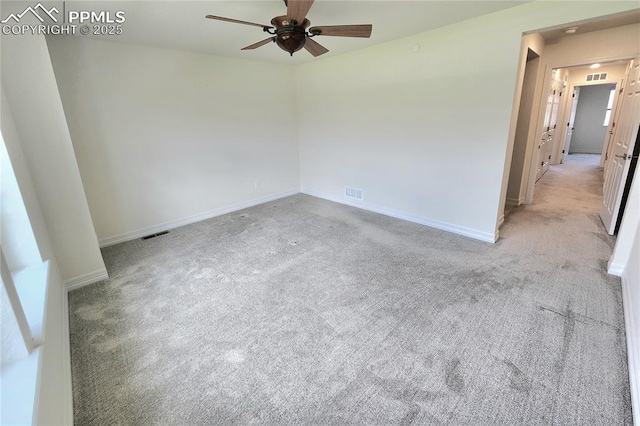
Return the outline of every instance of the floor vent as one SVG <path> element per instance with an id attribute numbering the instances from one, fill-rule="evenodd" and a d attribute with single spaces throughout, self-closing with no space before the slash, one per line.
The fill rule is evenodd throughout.
<path id="1" fill-rule="evenodd" d="M 163 231 L 161 232 L 145 236 L 140 239 L 142 240 L 146 240 L 157 237 L 163 235 L 170 233 L 169 232 L 169 231 Z"/>
<path id="2" fill-rule="evenodd" d="M 606 80 L 607 78 L 607 73 L 597 73 L 593 74 L 590 74 L 586 76 L 586 81 L 590 82 L 591 81 L 597 81 Z"/>
<path id="3" fill-rule="evenodd" d="M 358 200 L 363 200 L 363 191 L 359 189 L 349 187 L 345 187 L 345 195 L 346 197 Z"/>

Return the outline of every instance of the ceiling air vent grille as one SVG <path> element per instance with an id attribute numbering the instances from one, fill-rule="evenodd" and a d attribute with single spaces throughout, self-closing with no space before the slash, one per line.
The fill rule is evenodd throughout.
<path id="1" fill-rule="evenodd" d="M 362 190 L 350 187 L 345 187 L 345 197 L 350 198 L 358 200 L 363 200 L 363 192 Z"/>
<path id="2" fill-rule="evenodd" d="M 606 80 L 607 78 L 607 73 L 596 73 L 594 74 L 589 74 L 586 76 L 586 80 L 587 82 L 596 81 Z"/>

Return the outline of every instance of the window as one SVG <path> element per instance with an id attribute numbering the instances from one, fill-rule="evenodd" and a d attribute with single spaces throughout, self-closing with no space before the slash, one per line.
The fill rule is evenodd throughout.
<path id="1" fill-rule="evenodd" d="M 611 89 L 610 93 L 605 114 L 605 116 L 603 126 L 608 126 L 610 122 L 612 109 L 615 95 L 615 89 Z"/>

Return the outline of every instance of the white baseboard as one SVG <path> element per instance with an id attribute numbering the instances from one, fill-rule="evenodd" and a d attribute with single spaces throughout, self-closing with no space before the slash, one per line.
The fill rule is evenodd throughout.
<path id="1" fill-rule="evenodd" d="M 469 228 L 408 214 L 402 212 L 363 202 L 353 201 L 337 196 L 316 191 L 306 188 L 302 188 L 301 192 L 308 195 L 366 210 L 392 217 L 412 222 L 479 240 L 487 242 L 495 243 L 498 237 L 498 233 L 493 234 Z"/>
<path id="2" fill-rule="evenodd" d="M 625 265 L 616 263 L 610 263 L 608 266 L 608 271 L 607 269 L 608 274 L 609 274 L 620 277 L 622 276 L 624 271 Z"/>
<path id="3" fill-rule="evenodd" d="M 638 347 L 636 341 L 639 337 L 633 319 L 633 309 L 640 309 L 640 306 L 632 306 L 632 292 L 631 285 L 626 278 L 622 275 L 622 293 L 625 324 L 627 348 L 628 365 L 630 388 L 630 394 L 632 406 L 633 422 L 634 426 L 640 426 L 640 360 L 637 358 L 640 354 L 635 353 L 635 348 Z"/>
<path id="4" fill-rule="evenodd" d="M 100 269 L 95 271 L 88 273 L 66 280 L 63 284 L 67 291 L 71 291 L 109 278 L 108 274 L 106 269 Z"/>
<path id="5" fill-rule="evenodd" d="M 505 217 L 504 213 L 502 214 L 501 215 L 498 220 L 498 228 L 500 228 L 504 222 L 505 221 Z"/>
<path id="6" fill-rule="evenodd" d="M 517 206 L 521 205 L 523 200 L 519 199 L 511 198 L 506 198 L 505 204 L 509 206 Z"/>
<path id="7" fill-rule="evenodd" d="M 114 236 L 102 238 L 98 241 L 101 248 L 139 238 L 156 233 L 164 231 L 208 219 L 254 206 L 279 199 L 294 195 L 300 192 L 296 189 L 268 195 L 219 208 L 194 215 L 171 221 Z"/>

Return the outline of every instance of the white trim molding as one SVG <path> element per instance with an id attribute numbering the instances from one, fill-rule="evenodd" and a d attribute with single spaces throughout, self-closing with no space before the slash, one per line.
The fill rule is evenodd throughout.
<path id="1" fill-rule="evenodd" d="M 474 229 L 413 215 L 379 206 L 359 201 L 352 201 L 348 199 L 337 196 L 316 191 L 306 188 L 302 188 L 301 193 L 334 202 L 370 211 L 384 215 L 442 230 L 486 242 L 495 243 L 498 238 L 498 232 L 491 233 L 480 231 Z"/>
<path id="2" fill-rule="evenodd" d="M 638 357 L 640 353 L 636 353 L 635 349 L 640 346 L 636 339 L 640 338 L 637 332 L 633 319 L 633 309 L 640 309 L 640 306 L 632 306 L 632 293 L 631 284 L 627 278 L 623 275 L 621 280 L 622 286 L 622 294 L 625 325 L 627 347 L 627 351 L 630 391 L 634 426 L 640 426 L 640 363 Z"/>
<path id="3" fill-rule="evenodd" d="M 505 204 L 509 206 L 518 206 L 522 204 L 524 200 L 523 198 L 506 198 Z"/>
<path id="4" fill-rule="evenodd" d="M 99 239 L 99 245 L 101 248 L 113 245 L 160 232 L 194 223 L 240 210 L 283 198 L 297 194 L 301 191 L 297 189 L 268 195 L 219 208 L 156 225 L 117 235 Z"/>
<path id="5" fill-rule="evenodd" d="M 612 263 L 610 262 L 608 266 L 608 274 L 614 275 L 615 276 L 622 277 L 626 264 Z"/>
<path id="6" fill-rule="evenodd" d="M 69 292 L 94 283 L 105 280 L 109 278 L 108 273 L 106 269 L 100 269 L 95 271 L 91 272 L 66 280 L 63 284 L 64 288 Z"/>

